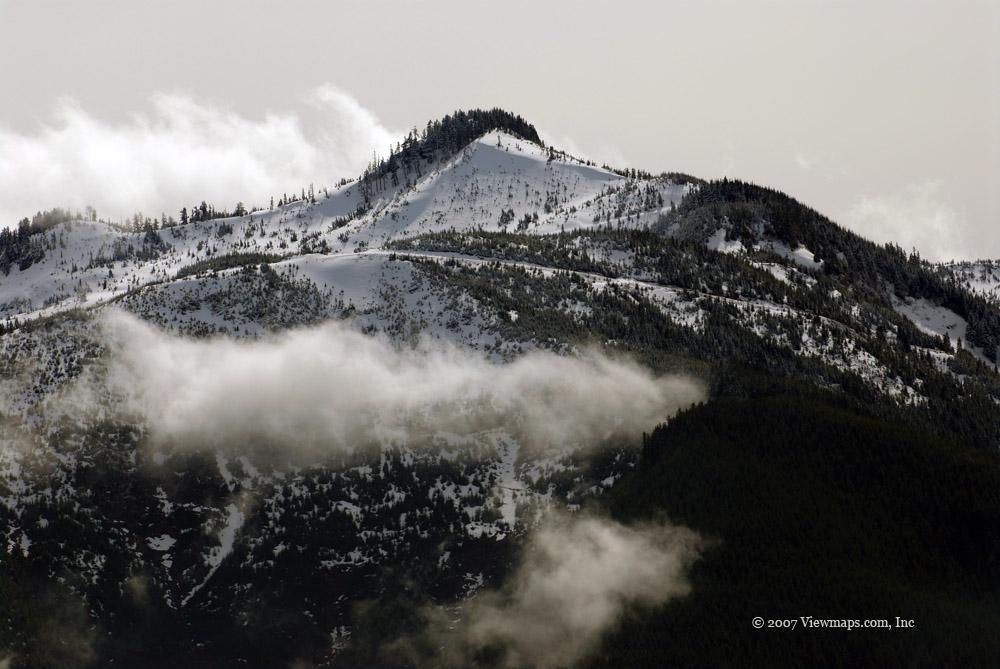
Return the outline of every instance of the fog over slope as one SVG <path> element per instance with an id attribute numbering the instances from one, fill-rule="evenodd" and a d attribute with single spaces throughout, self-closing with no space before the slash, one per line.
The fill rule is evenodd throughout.
<path id="1" fill-rule="evenodd" d="M 546 352 L 530 352 L 510 364 L 498 365 L 458 348 L 428 343 L 415 350 L 397 348 L 384 338 L 365 336 L 335 321 L 250 342 L 226 338 L 194 339 L 172 336 L 123 312 L 109 312 L 102 324 L 109 343 L 109 384 L 124 396 L 123 407 L 145 418 L 156 442 L 191 448 L 263 443 L 295 450 L 345 449 L 367 443 L 415 444 L 430 432 L 466 433 L 505 426 L 528 444 L 585 447 L 618 433 L 629 434 L 650 427 L 703 397 L 703 390 L 695 380 L 678 376 L 657 377 L 630 361 L 613 359 L 594 350 L 573 358 Z"/>
<path id="2" fill-rule="evenodd" d="M 475 666 L 477 654 L 486 648 L 501 649 L 500 666 L 550 668 L 572 666 L 595 650 L 603 634 L 615 628 L 625 612 L 636 607 L 652 607 L 687 594 L 691 590 L 686 573 L 705 543 L 694 531 L 664 523 L 627 526 L 605 518 L 554 514 L 531 535 L 522 560 L 504 588 L 480 593 L 465 606 L 458 621 L 437 609 L 429 612 L 428 642 L 441 649 L 444 662 L 451 666 Z M 415 641 L 407 638 L 389 650 L 414 652 Z"/>

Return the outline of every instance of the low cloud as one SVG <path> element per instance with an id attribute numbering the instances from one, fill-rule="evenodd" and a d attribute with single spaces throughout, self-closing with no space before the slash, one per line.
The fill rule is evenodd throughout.
<path id="1" fill-rule="evenodd" d="M 687 594 L 691 588 L 686 574 L 705 544 L 696 532 L 667 524 L 626 525 L 593 516 L 555 516 L 533 532 L 521 562 L 503 589 L 481 592 L 463 606 L 457 621 L 438 608 L 427 614 L 430 621 L 425 637 L 401 640 L 386 651 L 423 661 L 422 653 L 440 654 L 436 662 L 451 666 L 475 666 L 484 653 L 496 658 L 496 666 L 508 667 L 532 666 L 541 669 L 570 666 L 594 652 L 604 634 L 616 628 L 625 614 L 635 607 L 654 607 Z"/>
<path id="2" fill-rule="evenodd" d="M 890 194 L 861 198 L 849 209 L 844 220 L 847 226 L 863 236 L 880 243 L 894 242 L 908 251 L 915 247 L 922 256 L 932 261 L 977 257 L 977 249 L 970 246 L 968 241 L 975 237 L 957 211 L 946 202 L 940 182 L 932 181 L 919 184 L 912 184 L 899 191 Z"/>
<path id="3" fill-rule="evenodd" d="M 587 151 L 570 136 L 562 134 L 555 134 L 542 130 L 538 132 L 545 144 L 567 153 L 571 156 L 584 161 L 588 160 L 596 164 L 606 164 L 615 169 L 624 169 L 632 166 L 620 149 L 607 142 L 603 142 L 593 151 Z"/>
<path id="4" fill-rule="evenodd" d="M 541 446 L 587 447 L 615 434 L 635 435 L 703 397 L 702 386 L 687 377 L 657 377 L 633 363 L 593 353 L 576 359 L 545 352 L 530 353 L 507 365 L 492 364 L 480 356 L 454 348 L 427 346 L 417 350 L 400 350 L 382 338 L 366 336 L 336 322 L 252 342 L 224 338 L 194 339 L 172 336 L 122 312 L 110 312 L 102 323 L 110 353 L 108 378 L 121 399 L 121 409 L 141 416 L 156 443 L 188 447 L 281 448 L 314 452 L 374 443 L 412 444 L 436 432 L 469 433 L 485 429 L 505 428 L 528 444 Z"/>
<path id="5" fill-rule="evenodd" d="M 71 99 L 63 100 L 55 108 L 52 119 L 30 134 L 0 126 L 0 192 L 5 193 L 0 208 L 0 226 L 9 226 L 39 210 L 60 206 L 76 210 L 93 205 L 101 216 L 119 218 L 141 211 L 156 216 L 163 212 L 176 216 L 180 208 L 204 200 L 229 209 L 238 201 L 265 206 L 271 195 L 297 191 L 313 182 L 319 187 L 359 174 L 376 150 L 383 154 L 401 134 L 387 128 L 351 95 L 328 83 L 309 92 L 290 110 L 252 119 L 184 95 L 158 93 L 151 97 L 152 112 L 133 114 L 128 121 L 116 125 L 97 118 Z"/>

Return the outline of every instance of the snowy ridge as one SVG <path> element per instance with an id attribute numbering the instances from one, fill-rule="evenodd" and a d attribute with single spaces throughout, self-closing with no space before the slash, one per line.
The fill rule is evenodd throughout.
<path id="1" fill-rule="evenodd" d="M 355 181 L 329 191 L 314 204 L 304 201 L 239 217 L 196 222 L 152 232 L 121 232 L 106 224 L 81 221 L 62 225 L 44 233 L 45 258 L 22 271 L 14 267 L 8 277 L 0 277 L 0 317 L 35 318 L 74 308 L 87 308 L 106 303 L 144 286 L 172 282 L 180 270 L 228 254 L 268 254 L 274 256 L 296 256 L 314 250 L 341 252 L 378 248 L 396 238 L 444 230 L 521 230 L 539 234 L 596 227 L 624 213 L 626 226 L 645 227 L 682 198 L 688 187 L 660 178 L 645 183 L 562 157 L 550 158 L 544 148 L 496 130 L 476 141 L 408 188 L 404 186 L 377 194 L 368 211 L 358 217 L 365 204 Z"/>

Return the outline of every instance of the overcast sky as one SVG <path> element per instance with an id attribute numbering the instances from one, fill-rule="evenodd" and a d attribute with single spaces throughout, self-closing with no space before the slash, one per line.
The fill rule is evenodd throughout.
<path id="1" fill-rule="evenodd" d="M 400 132 L 460 107 L 501 106 L 526 116 L 556 146 L 602 161 L 654 171 L 684 171 L 706 178 L 731 176 L 778 187 L 871 238 L 896 241 L 933 259 L 1000 255 L 1000 0 L 734 1 L 439 2 L 430 0 L 342 2 L 178 0 L 167 2 L 0 1 L 0 222 L 7 224 L 42 207 L 95 205 L 102 214 L 174 212 L 193 201 L 265 203 L 270 194 L 353 175 Z"/>

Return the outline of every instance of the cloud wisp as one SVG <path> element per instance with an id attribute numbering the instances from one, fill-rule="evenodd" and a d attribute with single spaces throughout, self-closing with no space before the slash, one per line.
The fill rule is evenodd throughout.
<path id="1" fill-rule="evenodd" d="M 110 351 L 109 380 L 123 399 L 122 409 L 139 415 L 149 425 L 154 442 L 190 448 L 260 448 L 319 453 L 375 443 L 414 444 L 437 432 L 467 434 L 486 429 L 504 428 L 530 445 L 578 448 L 593 445 L 615 434 L 635 435 L 704 397 L 700 384 L 685 377 L 656 377 L 634 363 L 611 359 L 596 352 L 576 359 L 543 352 L 530 353 L 509 364 L 495 365 L 479 356 L 454 348 L 427 346 L 419 350 L 400 350 L 384 339 L 367 336 L 335 322 L 251 342 L 222 338 L 200 340 L 171 336 L 125 313 L 111 312 L 102 324 Z"/>
<path id="2" fill-rule="evenodd" d="M 52 119 L 30 134 L 0 126 L 0 225 L 11 226 L 22 217 L 56 206 L 78 211 L 92 205 L 102 217 L 120 218 L 141 211 L 156 217 L 162 212 L 176 216 L 180 208 L 204 200 L 229 209 L 238 201 L 265 206 L 271 195 L 296 192 L 314 182 L 318 188 L 343 178 L 357 176 L 371 158 L 373 150 L 384 154 L 401 133 L 390 130 L 349 94 L 329 83 L 316 88 L 294 103 L 293 109 L 252 119 L 184 95 L 159 93 L 152 96 L 150 113 L 135 113 L 125 122 L 115 124 L 99 119 L 69 98 L 57 104 Z"/>
<path id="3" fill-rule="evenodd" d="M 688 572 L 706 544 L 694 531 L 664 523 L 627 526 L 609 519 L 592 516 L 553 515 L 531 535 L 519 566 L 501 589 L 481 592 L 462 606 L 458 621 L 439 608 L 425 611 L 429 626 L 422 636 L 402 639 L 386 648 L 387 654 L 399 654 L 421 663 L 428 649 L 438 655 L 433 663 L 448 666 L 474 666 L 484 650 L 499 658 L 495 666 L 512 667 L 532 666 L 541 669 L 570 666 L 594 652 L 604 634 L 614 629 L 630 609 L 658 606 L 689 593 Z"/>
<path id="4" fill-rule="evenodd" d="M 932 261 L 944 261 L 956 258 L 979 257 L 979 251 L 968 244 L 975 237 L 957 211 L 947 204 L 942 193 L 942 183 L 935 181 L 912 184 L 899 191 L 884 195 L 860 198 L 850 209 L 844 218 L 847 226 L 863 236 L 879 243 L 893 242 L 900 245 L 907 251 L 915 247 L 922 256 Z"/>

